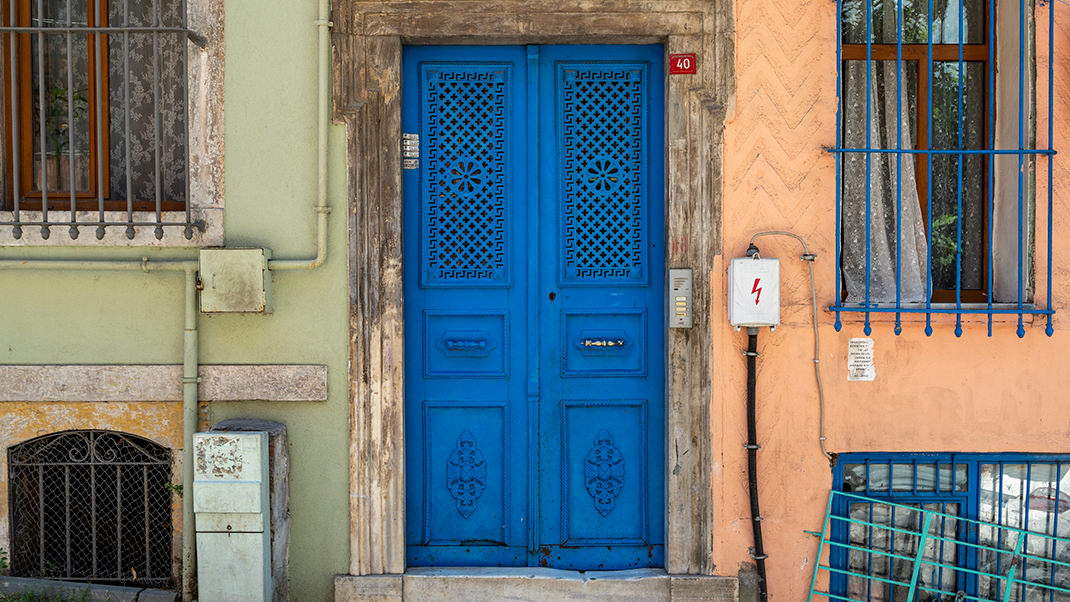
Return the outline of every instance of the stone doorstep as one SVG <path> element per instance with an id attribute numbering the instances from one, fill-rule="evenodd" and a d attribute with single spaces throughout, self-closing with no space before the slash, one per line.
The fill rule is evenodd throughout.
<path id="1" fill-rule="evenodd" d="M 87 594 L 86 599 L 91 602 L 176 602 L 180 599 L 176 592 L 156 589 L 70 582 L 18 577 L 0 576 L 0 594 L 12 594 L 28 592 L 53 596 L 58 594 L 65 599 L 80 600 L 80 596 Z"/>
<path id="2" fill-rule="evenodd" d="M 362 576 L 338 575 L 335 580 L 335 602 L 400 602 L 404 600 L 446 602 L 495 602 L 505 599 L 533 602 L 556 602 L 562 600 L 585 600 L 615 602 L 736 602 L 738 598 L 737 580 L 733 578 L 689 575 L 669 575 L 661 569 L 644 569 L 613 571 L 590 571 L 584 572 L 533 567 L 524 568 L 411 568 L 403 575 L 384 575 Z"/>

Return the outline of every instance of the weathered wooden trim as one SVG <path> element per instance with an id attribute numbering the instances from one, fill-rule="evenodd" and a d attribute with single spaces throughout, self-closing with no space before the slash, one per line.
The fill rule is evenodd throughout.
<path id="1" fill-rule="evenodd" d="M 402 43 L 665 43 L 667 52 L 695 52 L 699 58 L 699 74 L 666 78 L 666 267 L 692 267 L 695 279 L 695 327 L 668 332 L 667 414 L 666 568 L 670 574 L 712 575 L 713 460 L 710 274 L 721 248 L 721 151 L 723 124 L 733 100 L 733 16 L 731 3 L 712 3 L 699 0 L 534 0 L 517 5 L 483 0 L 422 2 L 349 0 L 334 4 L 334 117 L 349 124 L 349 238 L 351 367 L 350 512 L 352 575 L 404 574 L 404 398 L 401 243 L 400 98 L 400 57 Z"/>
<path id="2" fill-rule="evenodd" d="M 182 400 L 182 365 L 0 365 L 0 402 L 173 402 Z M 327 367 L 323 365 L 201 365 L 199 371 L 202 381 L 199 387 L 199 401 L 323 401 L 327 399 Z"/>
<path id="3" fill-rule="evenodd" d="M 401 43 L 398 37 L 375 37 L 349 43 L 361 50 L 361 67 L 344 76 L 359 81 L 367 98 L 336 97 L 336 105 L 356 108 L 343 116 L 349 121 L 351 135 L 350 161 L 351 199 L 362 199 L 350 205 L 351 363 L 351 544 L 350 571 L 355 574 L 399 573 L 404 570 L 404 521 L 403 356 L 401 202 L 400 127 L 400 75 Z"/>
<path id="4" fill-rule="evenodd" d="M 391 35 L 403 37 L 408 41 L 425 39 L 432 28 L 434 39 L 457 38 L 470 40 L 479 39 L 496 42 L 503 37 L 522 38 L 531 43 L 542 43 L 566 37 L 590 43 L 593 37 L 649 36 L 656 35 L 700 33 L 702 28 L 702 15 L 694 13 L 618 13 L 593 15 L 575 12 L 562 12 L 535 14 L 526 14 L 478 11 L 451 13 L 447 15 L 414 16 L 399 13 L 367 15 L 364 26 L 366 35 L 377 36 Z"/>

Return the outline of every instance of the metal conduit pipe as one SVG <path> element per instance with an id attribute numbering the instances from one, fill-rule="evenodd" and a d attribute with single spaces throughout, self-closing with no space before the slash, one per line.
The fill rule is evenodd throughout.
<path id="1" fill-rule="evenodd" d="M 182 498 L 182 588 L 183 600 L 187 602 L 194 600 L 196 562 L 195 529 L 193 506 L 193 435 L 197 429 L 199 401 L 198 393 L 199 375 L 199 354 L 197 321 L 198 317 L 197 296 L 197 269 L 193 267 L 185 271 L 185 313 L 183 339 L 183 481 L 184 494 Z"/>
<path id="2" fill-rule="evenodd" d="M 748 339 L 748 346 L 745 354 L 747 358 L 747 379 L 746 383 L 747 407 L 747 426 L 748 440 L 745 446 L 748 453 L 748 479 L 752 529 L 754 544 L 751 554 L 756 563 L 758 576 L 759 602 L 767 602 L 768 596 L 764 547 L 762 534 L 757 481 L 757 452 L 760 447 L 757 443 L 756 426 L 756 378 L 757 338 L 758 328 L 751 327 L 747 329 Z"/>
<path id="3" fill-rule="evenodd" d="M 328 216 L 330 212 L 327 195 L 327 185 L 328 137 L 330 101 L 329 94 L 330 28 L 334 25 L 329 20 L 330 13 L 329 0 L 319 0 L 319 11 L 318 18 L 314 23 L 318 29 L 318 81 L 317 150 L 317 193 L 315 209 L 317 213 L 317 243 L 316 256 L 311 260 L 289 259 L 273 259 L 268 261 L 269 270 L 314 270 L 323 265 L 327 258 L 327 236 Z"/>
<path id="4" fill-rule="evenodd" d="M 144 257 L 139 260 L 104 260 L 82 259 L 58 260 L 28 258 L 6 259 L 0 260 L 0 270 L 20 270 L 18 269 L 49 271 L 87 271 L 91 270 L 110 271 L 176 272 L 187 271 L 191 269 L 196 270 L 198 266 L 198 260 L 163 260 L 151 261 Z"/>

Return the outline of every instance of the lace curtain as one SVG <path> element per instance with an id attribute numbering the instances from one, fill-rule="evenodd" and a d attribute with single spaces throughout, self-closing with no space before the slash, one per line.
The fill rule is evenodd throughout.
<path id="1" fill-rule="evenodd" d="M 109 76 L 108 85 L 110 133 L 109 138 L 110 199 L 125 200 L 127 196 L 128 176 L 131 195 L 134 201 L 154 201 L 156 197 L 156 133 L 158 128 L 160 194 L 163 201 L 185 201 L 186 150 L 185 146 L 186 112 L 183 97 L 186 84 L 184 64 L 186 41 L 183 33 L 140 34 L 114 34 L 109 37 L 108 54 Z M 119 27 L 126 23 L 133 27 L 178 27 L 182 25 L 181 2 L 120 2 L 114 0 L 108 3 L 109 25 Z M 152 14 L 154 4 L 161 13 L 155 23 Z M 124 57 L 124 45 L 129 46 L 129 64 Z M 159 60 L 154 79 L 154 51 Z M 154 111 L 158 109 L 158 120 L 154 119 Z M 127 161 L 127 144 L 129 144 L 129 165 Z M 129 117 L 129 132 L 124 126 Z M 153 97 L 157 79 L 159 84 Z"/>
<path id="2" fill-rule="evenodd" d="M 187 114 L 183 100 L 186 83 L 185 65 L 186 39 L 183 33 L 158 33 L 155 51 L 158 55 L 158 89 L 154 81 L 154 46 L 152 33 L 132 33 L 127 36 L 117 33 L 108 36 L 107 67 L 109 177 L 104 198 L 119 200 L 127 199 L 128 177 L 131 197 L 137 201 L 154 201 L 156 197 L 156 141 L 158 129 L 160 185 L 161 201 L 184 201 L 187 160 L 185 137 Z M 132 27 L 180 27 L 182 23 L 182 4 L 176 1 L 150 2 L 106 2 L 110 27 L 122 27 L 124 23 Z M 7 170 L 0 169 L 0 207 L 9 205 Z M 0 110 L 10 110 L 7 87 L 0 95 Z M 7 148 L 0 144 L 0 165 L 10 160 Z M 48 5 L 53 13 L 67 5 L 62 0 L 57 0 Z M 85 55 L 84 37 L 75 36 L 83 44 L 75 49 Z M 5 134 L 6 120 L 0 120 L 0 138 Z M 153 4 L 157 4 L 159 18 L 153 22 Z M 75 134 L 85 136 L 86 121 Z M 129 63 L 124 56 L 124 48 L 129 45 Z M 7 67 L 6 63 L 0 66 L 0 80 Z M 75 4 L 84 12 L 84 0 Z M 64 36 L 52 34 L 54 38 L 63 41 Z M 129 118 L 129 133 L 125 125 Z M 126 155 L 129 143 L 129 163 Z"/>
<path id="3" fill-rule="evenodd" d="M 900 299 L 903 303 L 926 301 L 926 268 L 928 261 L 925 230 L 916 186 L 914 154 L 872 153 L 869 158 L 869 302 L 895 302 L 898 271 Z M 870 114 L 868 126 L 869 148 L 882 149 L 914 148 L 916 104 L 914 63 L 903 63 L 903 75 L 897 78 L 897 61 L 872 61 L 869 80 Z M 866 273 L 867 159 L 865 153 L 845 153 L 843 157 L 842 212 L 842 268 L 847 294 L 847 303 L 860 303 L 866 300 Z M 845 93 L 844 104 L 844 147 L 849 148 L 867 148 L 866 132 L 867 79 L 865 61 L 846 61 L 844 68 Z M 898 95 L 901 111 L 897 112 L 897 81 L 904 84 Z M 897 199 L 899 216 L 897 225 Z"/>

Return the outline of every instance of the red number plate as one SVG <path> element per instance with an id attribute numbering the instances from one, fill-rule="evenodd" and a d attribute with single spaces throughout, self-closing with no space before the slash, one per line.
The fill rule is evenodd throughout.
<path id="1" fill-rule="evenodd" d="M 697 66 L 696 55 L 693 53 L 685 54 L 670 54 L 669 59 L 670 74 L 693 74 L 697 73 Z"/>

